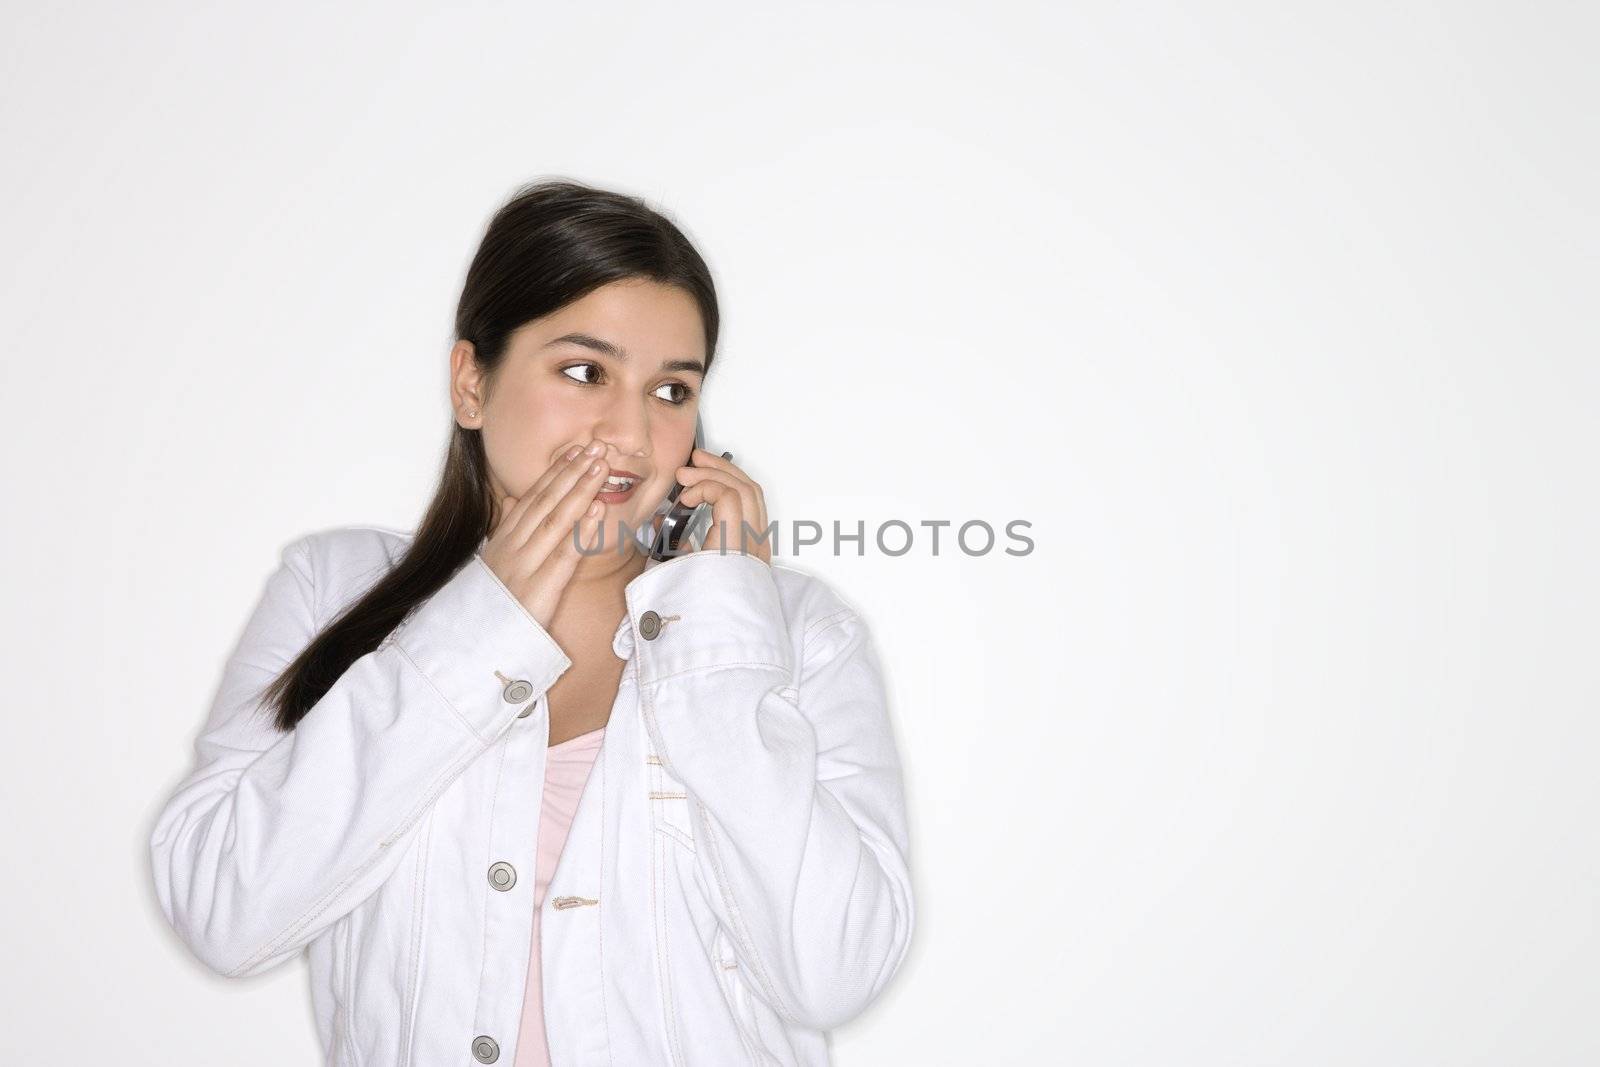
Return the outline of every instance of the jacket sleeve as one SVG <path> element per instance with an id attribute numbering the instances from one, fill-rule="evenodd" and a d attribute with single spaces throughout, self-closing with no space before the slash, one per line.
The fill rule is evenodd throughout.
<path id="1" fill-rule="evenodd" d="M 377 890 L 398 864 L 421 818 L 441 792 L 570 666 L 570 659 L 476 554 L 376 649 L 353 662 L 289 734 L 278 732 L 259 694 L 316 634 L 311 534 L 287 545 L 226 665 L 206 722 L 195 742 L 196 765 L 163 805 L 149 838 L 156 897 L 169 923 L 200 961 L 226 978 L 253 975 L 288 959 Z M 496 674 L 528 685 L 509 688 Z"/>
<path id="2" fill-rule="evenodd" d="M 781 1016 L 800 1026 L 828 1030 L 858 1015 L 887 986 L 908 951 L 914 920 L 902 776 L 887 710 L 883 677 L 864 622 L 835 598 L 807 622 L 798 665 L 772 567 L 753 555 L 700 551 L 668 561 L 639 576 L 627 594 L 634 634 L 647 610 L 665 619 L 652 639 L 636 640 L 645 723 L 665 770 L 682 784 L 691 804 L 696 871 L 759 996 Z"/>

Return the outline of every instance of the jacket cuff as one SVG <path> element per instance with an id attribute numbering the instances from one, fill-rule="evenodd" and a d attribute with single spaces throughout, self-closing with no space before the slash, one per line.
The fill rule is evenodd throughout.
<path id="1" fill-rule="evenodd" d="M 770 565 L 758 557 L 743 553 L 700 550 L 659 563 L 644 571 L 627 586 L 625 595 L 642 687 L 675 674 L 715 667 L 772 667 L 792 676 L 794 658 L 776 580 Z"/>
<path id="2" fill-rule="evenodd" d="M 541 696 L 571 664 L 570 658 L 476 553 L 468 562 L 399 627 L 392 640 L 485 745 L 490 743 L 521 712 Z"/>

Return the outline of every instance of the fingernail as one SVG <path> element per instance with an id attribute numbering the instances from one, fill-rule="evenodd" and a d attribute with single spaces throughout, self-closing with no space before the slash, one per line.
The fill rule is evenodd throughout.
<path id="1" fill-rule="evenodd" d="M 570 460 L 576 457 L 582 450 L 582 445 L 573 445 L 565 454 L 565 459 Z"/>
<path id="2" fill-rule="evenodd" d="M 598 473 L 604 466 L 603 462 L 599 461 L 595 461 L 589 468 L 589 473 L 591 474 Z"/>
<path id="3" fill-rule="evenodd" d="M 597 455 L 603 450 L 604 446 L 602 442 L 596 441 L 589 445 L 585 451 L 591 455 Z"/>

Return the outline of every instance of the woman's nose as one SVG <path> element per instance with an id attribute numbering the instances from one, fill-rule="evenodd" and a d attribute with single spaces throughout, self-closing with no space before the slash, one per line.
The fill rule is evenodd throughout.
<path id="1" fill-rule="evenodd" d="M 594 427 L 593 437 L 604 442 L 618 454 L 631 456 L 645 456 L 649 450 L 649 427 L 644 415 L 628 415 L 624 414 L 612 418 Z"/>

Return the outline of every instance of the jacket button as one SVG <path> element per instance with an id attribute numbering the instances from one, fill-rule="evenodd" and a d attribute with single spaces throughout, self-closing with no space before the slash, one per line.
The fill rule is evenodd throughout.
<path id="1" fill-rule="evenodd" d="M 516 879 L 516 873 L 514 867 L 510 864 L 503 861 L 494 863 L 488 870 L 488 878 L 492 887 L 500 891 L 507 891 L 514 886 Z"/>
<path id="2" fill-rule="evenodd" d="M 538 705 L 538 701 L 534 701 L 516 715 L 519 719 L 528 717 L 535 709 Z"/>
<path id="3" fill-rule="evenodd" d="M 506 702 L 519 703 L 532 697 L 533 691 L 531 684 L 525 680 L 516 680 L 507 683 L 503 690 L 503 698 Z"/>
<path id="4" fill-rule="evenodd" d="M 642 637 L 647 640 L 652 640 L 660 633 L 661 621 L 659 614 L 652 610 L 647 610 L 640 616 L 639 631 Z"/>
<path id="5" fill-rule="evenodd" d="M 499 1058 L 499 1048 L 497 1043 L 491 1038 L 487 1036 L 478 1036 L 472 1041 L 472 1052 L 476 1060 L 481 1063 L 493 1063 Z"/>

